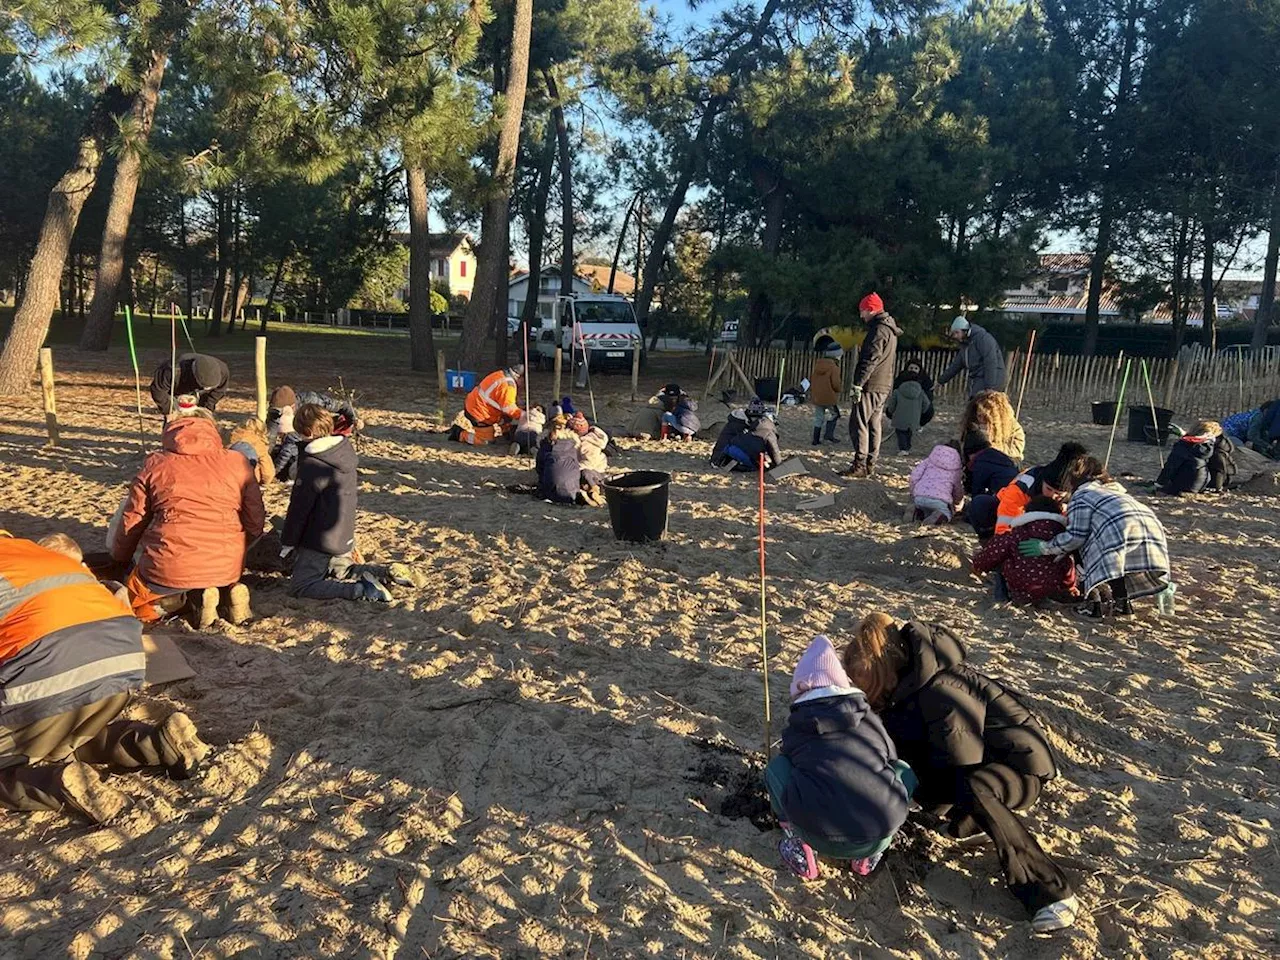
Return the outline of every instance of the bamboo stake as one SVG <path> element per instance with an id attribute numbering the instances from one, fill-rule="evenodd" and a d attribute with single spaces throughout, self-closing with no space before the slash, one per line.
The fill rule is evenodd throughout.
<path id="1" fill-rule="evenodd" d="M 1157 451 L 1162 472 L 1164 467 L 1162 444 L 1163 439 L 1159 426 L 1147 364 L 1145 358 L 1140 362 L 1148 396 L 1153 428 L 1157 443 Z"/>
<path id="2" fill-rule="evenodd" d="M 766 595 L 766 549 L 765 526 L 765 476 L 764 457 L 760 456 L 758 469 L 759 509 L 758 513 L 759 529 L 760 608 L 760 629 L 764 706 L 764 761 L 768 763 L 771 751 L 771 707 L 769 691 L 769 668 L 767 642 Z"/>
<path id="3" fill-rule="evenodd" d="M 561 346 L 557 346 L 555 350 L 553 373 L 553 402 L 559 403 L 561 395 L 562 377 L 563 350 Z"/>
<path id="4" fill-rule="evenodd" d="M 1019 393 L 1017 407 L 1015 411 L 1015 420 L 1020 414 L 1027 385 L 1028 378 L 1031 371 L 1031 365 L 1036 337 L 1036 330 L 1032 329 L 1030 333 L 1028 346 L 1023 371 Z"/>
<path id="5" fill-rule="evenodd" d="M 261 422 L 266 423 L 268 411 L 267 375 L 266 356 L 267 338 L 263 336 L 255 336 L 255 371 L 257 408 L 256 406 L 257 419 Z"/>
<path id="6" fill-rule="evenodd" d="M 1128 360 L 1125 366 L 1123 377 L 1121 381 L 1106 457 L 1104 464 L 1104 470 L 1109 464 L 1109 460 L 1113 447 L 1115 434 L 1122 408 L 1132 361 Z"/>
<path id="7" fill-rule="evenodd" d="M 56 399 L 54 381 L 54 373 L 51 348 L 40 348 L 39 357 L 43 402 L 48 440 L 46 447 L 56 447 L 59 443 L 59 431 L 57 419 Z"/>
<path id="8" fill-rule="evenodd" d="M 132 313 L 129 305 L 125 303 L 126 328 L 132 364 L 135 376 L 135 389 L 139 436 L 139 442 L 142 453 L 145 458 L 146 453 L 144 424 L 142 410 L 139 366 L 137 358 L 132 322 Z M 170 372 L 171 380 L 176 380 L 178 373 L 177 367 L 173 367 Z"/>

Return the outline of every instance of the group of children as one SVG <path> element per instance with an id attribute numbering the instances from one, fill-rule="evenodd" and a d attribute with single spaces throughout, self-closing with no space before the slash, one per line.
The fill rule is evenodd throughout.
<path id="1" fill-rule="evenodd" d="M 523 412 L 517 424 L 510 450 L 512 454 L 527 455 L 536 451 L 535 464 L 537 474 L 536 495 L 555 503 L 601 506 L 604 502 L 601 486 L 608 469 L 609 434 L 589 422 L 583 413 L 574 408 L 570 397 L 565 396 L 558 404 L 553 404 L 549 424 L 544 406 L 536 404 Z"/>

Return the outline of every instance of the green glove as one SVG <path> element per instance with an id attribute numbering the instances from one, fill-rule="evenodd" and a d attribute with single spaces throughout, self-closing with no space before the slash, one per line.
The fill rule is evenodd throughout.
<path id="1" fill-rule="evenodd" d="M 1036 557 L 1044 555 L 1045 551 L 1045 542 L 1041 540 L 1028 540 L 1019 543 L 1018 548 L 1021 555 L 1029 557 Z"/>
<path id="2" fill-rule="evenodd" d="M 856 404 L 860 402 L 863 391 L 861 387 L 855 384 L 851 386 L 851 398 L 853 403 Z"/>

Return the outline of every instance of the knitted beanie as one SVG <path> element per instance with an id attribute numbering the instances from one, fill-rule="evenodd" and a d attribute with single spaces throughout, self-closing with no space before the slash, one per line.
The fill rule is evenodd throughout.
<path id="1" fill-rule="evenodd" d="M 830 640 L 824 635 L 817 635 L 801 657 L 797 665 L 790 688 L 791 697 L 793 701 L 808 691 L 825 687 L 851 687 L 852 684 Z"/>
<path id="2" fill-rule="evenodd" d="M 211 389 L 217 387 L 221 382 L 222 376 L 221 365 L 217 359 L 210 356 L 197 354 L 194 358 L 192 364 L 192 372 L 197 385 L 202 389 Z"/>
<path id="3" fill-rule="evenodd" d="M 866 310 L 875 313 L 884 311 L 884 305 L 881 298 L 878 294 L 873 292 L 865 296 L 859 303 L 859 311 Z"/>
<path id="4" fill-rule="evenodd" d="M 285 385 L 275 389 L 272 393 L 269 399 L 269 406 L 274 409 L 281 409 L 286 406 L 295 407 L 297 402 L 296 394 L 292 387 Z"/>
<path id="5" fill-rule="evenodd" d="M 590 431 L 590 426 L 587 420 L 580 411 L 575 413 L 567 420 L 567 425 L 572 431 L 580 436 L 584 436 Z"/>

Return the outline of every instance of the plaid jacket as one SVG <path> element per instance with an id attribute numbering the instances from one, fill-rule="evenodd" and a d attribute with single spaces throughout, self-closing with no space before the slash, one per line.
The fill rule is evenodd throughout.
<path id="1" fill-rule="evenodd" d="M 1168 585 L 1170 568 L 1165 531 L 1151 509 L 1127 494 L 1121 484 L 1090 482 L 1081 486 L 1072 495 L 1067 508 L 1068 528 L 1046 544 L 1045 553 L 1064 554 L 1078 551 L 1083 572 L 1082 588 L 1086 594 L 1101 584 L 1123 577 L 1130 598 L 1152 595 L 1163 590 Z"/>

